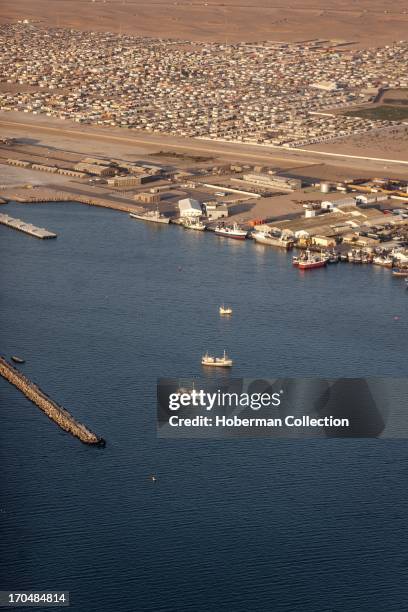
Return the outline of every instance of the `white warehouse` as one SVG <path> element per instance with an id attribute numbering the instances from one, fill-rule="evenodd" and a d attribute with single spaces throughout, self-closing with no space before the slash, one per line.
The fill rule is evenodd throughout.
<path id="1" fill-rule="evenodd" d="M 196 200 L 192 198 L 184 198 L 186 199 L 179 200 L 178 204 L 180 212 L 180 217 L 200 217 L 202 214 L 202 209 L 200 203 Z"/>

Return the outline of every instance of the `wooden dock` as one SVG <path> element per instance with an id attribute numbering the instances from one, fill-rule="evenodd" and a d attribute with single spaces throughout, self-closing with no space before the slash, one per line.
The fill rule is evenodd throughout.
<path id="1" fill-rule="evenodd" d="M 35 226 L 33 224 L 24 222 L 20 219 L 14 218 L 6 214 L 0 213 L 0 224 L 4 225 L 11 228 L 22 232 L 40 239 L 52 239 L 57 237 L 57 234 L 50 232 L 46 229 Z"/>
<path id="2" fill-rule="evenodd" d="M 50 398 L 37 385 L 32 382 L 13 366 L 4 358 L 0 356 L 0 375 L 22 392 L 26 397 L 40 408 L 45 414 L 65 431 L 73 435 L 86 444 L 100 446 L 105 446 L 105 440 L 89 430 L 86 426 L 76 421 L 75 419 L 67 410 L 60 406 Z"/>

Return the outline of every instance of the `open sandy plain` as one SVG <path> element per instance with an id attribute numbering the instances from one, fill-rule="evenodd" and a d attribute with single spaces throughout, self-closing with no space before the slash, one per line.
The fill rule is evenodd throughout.
<path id="1" fill-rule="evenodd" d="M 316 151 L 321 151 L 351 155 L 379 157 L 386 158 L 392 160 L 401 160 L 408 161 L 408 122 L 407 125 L 397 127 L 386 132 L 382 131 L 372 131 L 371 133 L 361 134 L 319 145 L 315 145 L 307 147 Z M 405 172 L 406 177 L 408 174 L 408 166 Z"/>
<path id="2" fill-rule="evenodd" d="M 218 41 L 225 42 L 270 40 L 281 41 L 298 41 L 317 38 L 353 41 L 356 46 L 380 46 L 406 37 L 408 22 L 408 10 L 406 0 L 355 0 L 351 2 L 336 0 L 293 0 L 288 3 L 281 0 L 225 0 L 221 3 L 211 0 L 175 0 L 171 1 L 155 0 L 3 0 L 0 4 L 0 22 L 8 22 L 20 19 L 38 20 L 46 25 L 71 27 L 80 29 L 119 32 L 145 36 L 202 41 Z"/>

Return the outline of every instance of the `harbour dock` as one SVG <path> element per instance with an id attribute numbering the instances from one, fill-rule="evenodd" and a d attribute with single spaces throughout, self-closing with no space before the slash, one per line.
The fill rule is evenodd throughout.
<path id="1" fill-rule="evenodd" d="M 63 191 L 50 188 L 35 187 L 30 189 L 20 187 L 15 189 L 6 189 L 2 191 L 2 198 L 8 202 L 17 202 L 23 204 L 37 203 L 66 202 L 74 202 L 92 206 L 112 209 L 128 213 L 145 212 L 145 209 L 139 205 L 124 201 L 122 202 L 116 197 L 92 197 L 85 193 L 78 190 L 70 190 L 66 189 Z"/>
<path id="2" fill-rule="evenodd" d="M 387 257 L 391 267 L 408 268 L 408 217 L 403 214 L 407 208 L 397 210 L 398 214 L 394 214 L 389 210 L 383 210 L 374 204 L 369 206 L 358 205 L 355 198 L 336 194 L 331 204 L 336 204 L 336 209 L 327 214 L 327 210 L 322 208 L 323 199 L 303 200 L 309 206 L 304 215 L 297 214 L 292 218 L 270 221 L 258 219 L 250 221 L 244 219 L 241 237 L 254 238 L 254 242 L 288 250 L 293 248 L 327 255 L 327 263 L 344 262 L 384 265 L 383 259 Z M 149 209 L 142 207 L 119 194 L 111 194 L 103 196 L 92 196 L 82 188 L 71 187 L 60 190 L 47 187 L 25 187 L 0 190 L 1 198 L 5 202 L 32 203 L 61 202 L 73 202 L 125 212 L 139 218 L 151 220 Z M 36 228 L 18 220 L 24 227 L 11 225 L 12 219 L 6 215 L 0 215 L 0 224 L 2 217 L 7 220 L 6 224 L 41 238 L 56 237 L 45 230 L 39 235 Z M 166 216 L 164 221 L 186 226 L 185 219 L 175 213 L 174 216 Z M 209 220 L 204 227 L 209 231 L 220 234 L 217 230 L 218 220 Z M 266 232 L 266 239 L 261 241 L 259 235 Z M 309 209 L 311 201 L 316 207 Z M 396 207 L 389 203 L 390 210 Z M 230 223 L 237 223 L 230 217 Z M 202 228 L 189 226 L 196 230 Z M 315 213 L 311 216 L 306 213 Z"/>
<path id="3" fill-rule="evenodd" d="M 105 446 L 105 440 L 89 430 L 86 426 L 76 421 L 75 419 L 67 410 L 60 406 L 50 398 L 36 384 L 32 382 L 18 370 L 11 365 L 5 358 L 0 357 L 0 375 L 19 390 L 31 401 L 35 404 L 52 420 L 62 429 L 77 438 L 85 444 L 100 446 Z"/>
<path id="4" fill-rule="evenodd" d="M 23 220 L 14 218 L 6 214 L 0 213 L 0 224 L 10 227 L 14 229 L 35 237 L 41 239 L 52 239 L 57 237 L 58 235 L 45 229 L 33 225 L 33 224 L 24 222 Z"/>

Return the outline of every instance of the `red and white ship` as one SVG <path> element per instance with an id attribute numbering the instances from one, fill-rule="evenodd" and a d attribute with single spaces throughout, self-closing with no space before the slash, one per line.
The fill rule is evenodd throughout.
<path id="1" fill-rule="evenodd" d="M 218 235 L 236 239 L 242 240 L 246 239 L 248 232 L 240 227 L 236 222 L 232 225 L 226 225 L 223 223 L 216 225 L 214 232 Z"/>
<path id="2" fill-rule="evenodd" d="M 298 268 L 302 270 L 306 270 L 324 267 L 326 266 L 328 261 L 327 257 L 321 254 L 316 254 L 312 255 L 311 252 L 307 250 L 304 258 L 299 258 L 296 264 Z"/>

